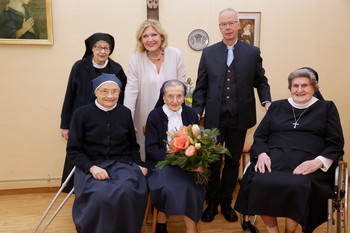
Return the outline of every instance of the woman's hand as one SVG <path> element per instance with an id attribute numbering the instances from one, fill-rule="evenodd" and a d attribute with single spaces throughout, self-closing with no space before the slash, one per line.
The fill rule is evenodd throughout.
<path id="1" fill-rule="evenodd" d="M 62 137 L 67 140 L 68 140 L 68 138 L 69 130 L 67 129 L 62 129 L 61 132 Z"/>
<path id="2" fill-rule="evenodd" d="M 148 169 L 139 165 L 138 165 L 140 169 L 144 176 L 146 176 L 148 172 Z"/>
<path id="3" fill-rule="evenodd" d="M 106 170 L 95 165 L 93 165 L 89 170 L 89 171 L 93 176 L 95 179 L 99 180 L 103 180 L 110 179 L 110 178 Z"/>
<path id="4" fill-rule="evenodd" d="M 28 20 L 23 19 L 22 28 L 24 33 L 23 34 L 28 31 L 31 31 L 29 32 L 34 33 L 34 31 L 32 27 L 34 26 L 34 20 L 31 16 Z"/>
<path id="5" fill-rule="evenodd" d="M 323 164 L 321 160 L 316 158 L 312 160 L 309 160 L 305 161 L 298 166 L 294 169 L 293 174 L 297 174 L 298 175 L 300 174 L 305 175 L 310 174 L 321 168 L 322 168 Z"/>
<path id="6" fill-rule="evenodd" d="M 31 16 L 28 20 L 23 19 L 22 28 L 16 31 L 16 38 L 18 39 L 20 38 L 28 31 L 34 34 L 35 34 L 35 33 L 32 27 L 34 26 L 34 20 Z"/>
<path id="7" fill-rule="evenodd" d="M 265 173 L 265 165 L 269 173 L 271 172 L 271 160 L 269 156 L 264 152 L 260 154 L 258 156 L 258 160 L 255 166 L 255 172 Z"/>

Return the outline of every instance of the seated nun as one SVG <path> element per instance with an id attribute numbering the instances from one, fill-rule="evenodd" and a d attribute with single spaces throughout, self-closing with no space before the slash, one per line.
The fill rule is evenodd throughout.
<path id="1" fill-rule="evenodd" d="M 275 233 L 279 231 L 276 217 L 285 217 L 285 232 L 290 233 L 295 232 L 299 223 L 305 233 L 313 232 L 321 224 L 327 220 L 327 200 L 332 197 L 334 182 L 335 169 L 339 160 L 343 154 L 344 141 L 340 119 L 336 106 L 332 101 L 320 100 L 313 96 L 318 89 L 318 85 L 314 74 L 308 69 L 299 69 L 292 72 L 288 78 L 288 87 L 291 93 L 290 98 L 273 102 L 254 134 L 254 142 L 251 148 L 252 163 L 247 169 L 243 177 L 235 205 L 235 209 L 239 212 L 246 215 L 260 215 L 264 222 L 269 233 Z"/>
<path id="2" fill-rule="evenodd" d="M 184 104 L 186 92 L 186 88 L 184 84 L 177 80 L 171 80 L 164 83 L 160 91 L 160 96 L 154 110 L 151 111 L 147 119 L 145 137 L 146 160 L 150 172 L 148 180 L 152 203 L 159 211 L 156 228 L 156 233 L 167 233 L 166 223 L 168 215 L 183 215 L 186 227 L 186 233 L 190 233 L 194 232 L 195 222 L 199 221 L 203 210 L 205 185 L 196 185 L 195 180 L 194 173 L 190 171 L 184 171 L 181 167 L 167 166 L 160 170 L 154 166 L 159 162 L 166 158 L 167 145 L 166 141 L 171 141 L 166 132 L 173 132 L 180 129 L 181 126 L 187 126 L 191 124 L 199 124 L 199 120 L 196 112 Z"/>
<path id="3" fill-rule="evenodd" d="M 148 170 L 140 166 L 141 162 L 139 152 L 139 146 L 136 141 L 135 132 L 130 110 L 117 102 L 122 85 L 121 81 L 113 74 L 104 73 L 93 80 L 93 89 L 97 98 L 94 102 L 79 108 L 75 111 L 70 127 L 67 149 L 68 158 L 76 167 L 74 184 L 75 192 L 75 198 L 72 213 L 77 232 L 100 233 L 135 233 L 140 232 L 148 198 L 147 186 L 145 176 Z"/>

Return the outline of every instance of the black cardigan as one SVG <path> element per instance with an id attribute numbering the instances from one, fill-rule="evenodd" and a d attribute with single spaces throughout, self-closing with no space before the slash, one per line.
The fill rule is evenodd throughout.
<path id="1" fill-rule="evenodd" d="M 123 105 L 119 104 L 113 110 L 105 112 L 97 107 L 94 102 L 77 109 L 74 114 L 72 120 L 69 133 L 69 137 L 67 145 L 67 155 L 71 162 L 83 171 L 88 172 L 91 166 L 95 165 L 108 159 L 131 164 L 133 162 L 141 165 L 141 161 L 139 153 L 139 146 L 136 141 L 135 131 L 131 115 L 131 111 Z"/>

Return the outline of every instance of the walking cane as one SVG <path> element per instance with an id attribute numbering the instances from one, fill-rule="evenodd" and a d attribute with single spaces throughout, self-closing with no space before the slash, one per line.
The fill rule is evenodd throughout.
<path id="1" fill-rule="evenodd" d="M 68 182 L 74 174 L 76 167 L 74 166 L 70 173 L 52 201 L 43 215 L 33 232 L 34 233 L 38 230 L 39 227 L 42 223 L 44 219 L 45 218 L 60 194 L 61 194 L 62 191 L 66 186 Z M 74 186 L 67 196 L 63 201 L 54 214 L 50 219 L 48 223 L 46 224 L 44 228 L 41 232 L 42 233 L 51 222 L 72 194 L 74 190 Z"/>

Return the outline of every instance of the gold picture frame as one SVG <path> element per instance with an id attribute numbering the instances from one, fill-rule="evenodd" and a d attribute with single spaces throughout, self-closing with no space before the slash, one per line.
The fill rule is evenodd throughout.
<path id="1" fill-rule="evenodd" d="M 238 16 L 240 23 L 241 27 L 238 32 L 238 36 L 240 40 L 258 47 L 260 47 L 260 37 L 261 17 L 261 12 L 238 12 Z"/>
<path id="2" fill-rule="evenodd" d="M 0 0 L 0 44 L 25 44 L 48 45 L 53 45 L 52 21 L 51 0 L 42 0 L 28 1 L 26 4 L 19 0 Z"/>

